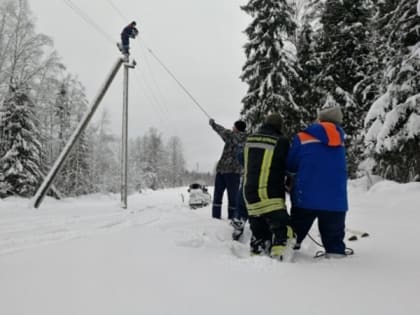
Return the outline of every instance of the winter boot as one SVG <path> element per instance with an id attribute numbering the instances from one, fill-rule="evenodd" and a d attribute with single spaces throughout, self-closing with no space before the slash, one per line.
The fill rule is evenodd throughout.
<path id="1" fill-rule="evenodd" d="M 269 240 L 257 239 L 253 236 L 252 236 L 250 244 L 251 248 L 251 256 L 260 255 L 269 255 L 271 248 L 271 241 Z"/>
<path id="2" fill-rule="evenodd" d="M 296 244 L 296 237 L 294 233 L 292 228 L 289 226 L 287 226 L 287 240 L 284 244 L 273 245 L 271 249 L 270 256 L 274 259 L 276 259 L 282 261 L 291 262 L 293 259 L 294 255 L 294 251 Z"/>
<path id="3" fill-rule="evenodd" d="M 245 221 L 241 219 L 235 218 L 231 221 L 231 225 L 232 225 L 234 229 L 232 233 L 232 239 L 237 241 L 242 235 L 244 231 L 245 223 Z"/>
<path id="4" fill-rule="evenodd" d="M 283 260 L 283 256 L 286 248 L 286 246 L 282 245 L 273 245 L 270 252 L 270 257 L 274 259 L 280 260 L 281 261 Z"/>

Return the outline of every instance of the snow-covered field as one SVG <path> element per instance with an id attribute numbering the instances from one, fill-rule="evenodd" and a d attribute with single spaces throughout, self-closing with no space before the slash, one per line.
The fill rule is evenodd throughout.
<path id="1" fill-rule="evenodd" d="M 349 183 L 351 208 L 346 225 L 351 229 L 370 232 L 370 236 L 346 244 L 355 250 L 355 255 L 344 259 L 312 259 L 313 254 L 320 249 L 307 238 L 294 263 L 281 263 L 265 257 L 247 257 L 247 245 L 230 241 L 231 228 L 226 220 L 221 221 L 210 219 L 210 207 L 191 211 L 182 200 L 182 194 L 187 198 L 186 189 L 177 189 L 139 194 L 129 197 L 129 210 L 120 209 L 118 196 L 97 195 L 60 201 L 46 199 L 39 210 L 30 209 L 28 200 L 14 198 L 0 201 L 0 315 L 21 315 L 148 314 L 182 315 L 221 314 L 262 315 L 295 314 L 367 314 L 371 315 L 420 314 L 420 231 L 420 183 L 398 184 L 387 181 L 379 182 L 366 191 L 366 180 L 358 180 Z M 311 235 L 318 237 L 315 229 Z"/>

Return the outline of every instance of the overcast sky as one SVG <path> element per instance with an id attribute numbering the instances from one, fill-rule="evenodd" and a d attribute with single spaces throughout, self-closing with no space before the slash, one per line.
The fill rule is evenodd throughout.
<path id="1" fill-rule="evenodd" d="M 196 106 L 154 59 L 146 48 L 150 48 L 176 76 L 215 120 L 229 128 L 239 117 L 241 102 L 247 87 L 239 78 L 245 59 L 243 48 L 246 38 L 243 32 L 252 19 L 239 8 L 246 0 L 91 0 L 73 0 L 108 36 L 102 34 L 86 22 L 68 7 L 65 0 L 28 0 L 36 18 L 38 31 L 50 36 L 54 40 L 55 46 L 70 73 L 76 74 L 86 88 L 89 101 L 93 99 L 119 55 L 116 45 L 122 28 L 132 20 L 138 21 L 140 36 L 132 44 L 132 55 L 138 62 L 138 67 L 130 73 L 129 136 L 133 137 L 144 134 L 152 125 L 160 130 L 166 139 L 173 135 L 179 136 L 183 143 L 189 169 L 212 170 L 221 153 L 223 143 L 208 125 L 208 119 Z M 122 70 L 104 99 L 101 110 L 106 108 L 110 115 L 114 133 L 121 134 L 122 100 Z M 118 12 L 112 5 L 117 6 Z"/>

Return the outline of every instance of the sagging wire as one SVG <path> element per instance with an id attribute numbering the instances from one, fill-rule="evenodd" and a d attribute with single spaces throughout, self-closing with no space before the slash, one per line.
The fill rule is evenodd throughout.
<path id="1" fill-rule="evenodd" d="M 206 117 L 210 119 L 211 117 L 203 107 L 194 97 L 189 91 L 180 81 L 174 74 L 152 50 L 148 47 L 147 46 L 144 40 L 142 41 L 145 43 L 145 47 L 147 50 L 152 56 L 174 80 L 178 85 L 189 97 L 194 103 L 203 113 Z M 127 20 L 126 16 L 122 12 L 111 0 L 107 0 L 107 1 L 111 6 L 118 14 L 122 19 Z"/>
<path id="2" fill-rule="evenodd" d="M 80 17 L 87 23 L 97 31 L 104 36 L 105 39 L 114 45 L 114 39 L 106 32 L 92 19 L 79 7 L 71 0 L 63 0 L 64 3 Z"/>

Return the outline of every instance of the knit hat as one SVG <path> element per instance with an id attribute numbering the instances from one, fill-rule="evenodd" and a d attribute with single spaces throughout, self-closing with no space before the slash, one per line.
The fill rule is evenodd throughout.
<path id="1" fill-rule="evenodd" d="M 341 106 L 333 106 L 331 107 L 326 107 L 319 110 L 318 111 L 318 119 L 321 121 L 327 122 L 331 122 L 336 124 L 340 124 L 342 123 L 343 115 L 342 111 L 340 107 Z"/>
<path id="2" fill-rule="evenodd" d="M 246 123 L 243 121 L 239 120 L 235 122 L 234 125 L 238 131 L 243 132 L 245 131 L 246 127 Z"/>
<path id="3" fill-rule="evenodd" d="M 280 115 L 278 114 L 271 114 L 267 116 L 265 120 L 265 123 L 275 128 L 278 132 L 282 133 L 283 131 L 283 121 Z"/>

